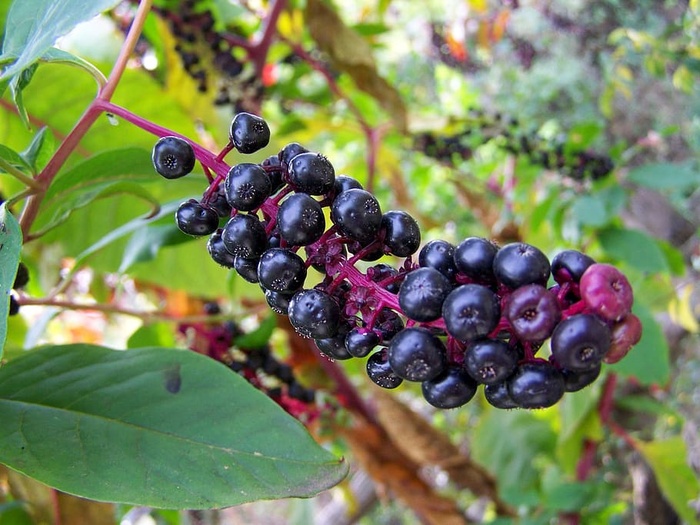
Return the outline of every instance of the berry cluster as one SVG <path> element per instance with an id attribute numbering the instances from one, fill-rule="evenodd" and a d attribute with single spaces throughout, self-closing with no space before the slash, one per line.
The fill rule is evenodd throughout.
<path id="1" fill-rule="evenodd" d="M 337 175 L 328 159 L 293 142 L 259 164 L 241 163 L 229 168 L 220 159 L 233 147 L 240 153 L 251 153 L 268 145 L 270 134 L 267 124 L 257 116 L 241 112 L 232 121 L 229 146 L 207 167 L 216 172 L 201 200 L 185 201 L 176 212 L 177 225 L 188 235 L 210 235 L 207 246 L 210 256 L 220 265 L 234 269 L 245 280 L 259 284 L 271 309 L 287 316 L 298 333 L 314 340 L 320 352 L 333 359 L 365 358 L 368 377 L 382 388 L 396 388 L 404 381 L 421 382 L 424 399 L 437 408 L 455 408 L 468 402 L 482 383 L 487 401 L 499 408 L 539 408 L 553 405 L 568 391 L 576 391 L 593 382 L 600 372 L 602 363 L 619 361 L 641 337 L 640 321 L 631 312 L 633 292 L 625 276 L 611 265 L 599 264 L 578 251 L 563 251 L 551 261 L 535 246 L 518 242 L 500 247 L 483 238 L 469 237 L 456 246 L 444 240 L 433 240 L 422 246 L 418 223 L 405 211 L 383 211 L 377 199 L 352 177 Z M 156 170 L 166 178 L 181 177 L 196 157 L 192 146 L 183 138 L 164 137 L 155 144 L 153 159 Z M 387 255 L 406 259 L 398 269 L 378 260 Z M 306 284 L 310 268 L 322 273 L 321 281 L 313 287 Z M 536 355 L 547 339 L 551 350 L 547 359 Z"/>
<path id="2" fill-rule="evenodd" d="M 518 129 L 518 120 L 508 119 L 499 114 L 489 115 L 479 111 L 473 111 L 469 118 L 469 127 L 461 132 L 449 135 L 440 135 L 432 133 L 422 133 L 414 136 L 414 147 L 425 154 L 446 164 L 453 165 L 457 159 L 468 159 L 472 157 L 475 148 L 488 141 L 494 141 L 498 146 L 512 154 L 526 156 L 530 162 L 549 170 L 555 170 L 562 175 L 575 180 L 583 180 L 588 178 L 595 180 L 607 176 L 614 168 L 613 160 L 608 156 L 589 150 L 576 150 L 566 145 L 566 138 L 546 139 L 535 133 L 524 133 Z"/>
<path id="3" fill-rule="evenodd" d="M 222 362 L 272 399 L 293 416 L 309 424 L 321 415 L 323 408 L 318 405 L 315 391 L 302 385 L 295 377 L 293 368 L 287 363 L 277 359 L 273 354 L 268 343 L 249 345 L 244 343 L 244 333 L 234 322 L 200 322 L 198 323 L 183 323 L 178 326 L 178 331 L 185 336 L 191 349 Z M 219 306 L 215 303 L 208 303 L 205 307 L 208 314 L 220 314 Z"/>
<path id="4" fill-rule="evenodd" d="M 199 91 L 206 92 L 214 88 L 216 92 L 215 105 L 231 105 L 237 108 L 252 104 L 256 105 L 262 95 L 263 86 L 254 75 L 245 74 L 245 62 L 238 59 L 235 54 L 236 48 L 246 37 L 229 28 L 221 32 L 216 26 L 214 15 L 211 10 L 201 8 L 200 4 L 192 0 L 181 0 L 176 8 L 165 6 L 153 8 L 167 23 L 177 42 L 174 49 L 179 55 L 183 66 L 188 75 L 195 80 Z"/>

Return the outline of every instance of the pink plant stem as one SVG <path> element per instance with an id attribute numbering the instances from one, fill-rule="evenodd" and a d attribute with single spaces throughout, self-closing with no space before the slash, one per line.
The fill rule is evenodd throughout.
<path id="1" fill-rule="evenodd" d="M 45 167 L 37 176 L 35 180 L 39 183 L 43 190 L 29 197 L 19 220 L 25 243 L 31 240 L 30 229 L 37 216 L 46 191 L 71 154 L 77 149 L 84 136 L 100 115 L 102 111 L 98 106 L 100 102 L 106 102 L 111 99 L 125 69 L 126 65 L 141 34 L 146 18 L 152 6 L 152 0 L 141 0 L 133 21 L 107 82 L 101 89 L 97 97 L 88 107 L 71 131 L 65 138 Z"/>

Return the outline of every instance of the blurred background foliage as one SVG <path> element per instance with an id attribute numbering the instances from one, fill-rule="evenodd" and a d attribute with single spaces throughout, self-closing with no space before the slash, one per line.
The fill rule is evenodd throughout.
<path id="1" fill-rule="evenodd" d="M 700 6 L 696 0 L 428 0 L 423 2 L 291 0 L 285 3 L 263 54 L 250 45 L 264 32 L 275 2 L 220 0 L 158 0 L 113 102 L 218 151 L 225 144 L 231 115 L 242 109 L 263 115 L 274 133 L 268 147 L 251 157 L 257 163 L 294 140 L 331 158 L 337 172 L 352 175 L 377 194 L 384 210 L 404 208 L 420 220 L 425 240 L 440 238 L 456 243 L 468 236 L 485 236 L 501 242 L 524 240 L 551 255 L 570 247 L 621 267 L 635 287 L 635 311 L 645 324 L 643 340 L 622 363 L 607 367 L 597 386 L 567 396 L 559 406 L 535 412 L 493 410 L 479 398 L 458 411 L 429 411 L 413 386 L 387 396 L 365 380 L 361 363 L 340 365 L 377 419 L 368 421 L 333 399 L 338 387 L 283 326 L 265 334 L 277 354 L 288 357 L 301 381 L 329 399 L 334 408 L 312 428 L 320 440 L 352 460 L 352 473 L 344 483 L 314 499 L 259 503 L 222 511 L 179 513 L 126 508 L 48 496 L 48 490 L 9 472 L 0 471 L 0 524 L 11 523 L 388 523 L 699 523 L 700 491 L 700 384 L 699 307 L 700 97 Z M 173 203 L 201 195 L 207 184 L 203 172 L 167 184 L 153 173 L 149 158 L 154 137 L 123 120 L 102 118 L 92 127 L 54 183 L 21 256 L 33 276 L 25 293 L 39 299 L 59 287 L 65 308 L 27 305 L 10 323 L 6 359 L 42 342 L 94 342 L 123 347 L 134 333 L 140 344 L 190 345 L 176 328 L 215 300 L 223 313 L 217 316 L 254 329 L 267 315 L 260 290 L 210 261 L 203 241 L 181 237 L 172 224 Z M 45 129 L 36 160 L 39 171 L 95 95 L 95 83 L 84 71 L 59 64 L 40 65 L 23 96 L 31 127 L 25 127 L 8 94 L 0 100 L 0 143 L 20 153 Z M 137 5 L 126 1 L 64 37 L 59 45 L 109 73 Z M 0 172 L 0 188 L 5 199 L 22 191 L 16 180 Z M 99 313 L 79 306 L 93 301 L 106 306 Z M 0 3 L 0 22 L 4 22 L 9 2 Z M 162 212 L 143 225 L 157 203 Z"/>

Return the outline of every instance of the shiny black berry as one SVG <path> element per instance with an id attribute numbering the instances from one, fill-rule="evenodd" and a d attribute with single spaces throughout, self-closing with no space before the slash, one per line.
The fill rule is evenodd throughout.
<path id="1" fill-rule="evenodd" d="M 289 163 L 289 181 L 297 191 L 313 195 L 323 195 L 329 192 L 333 189 L 335 180 L 335 172 L 333 166 L 326 157 L 318 153 L 306 152 L 295 156 Z"/>
<path id="2" fill-rule="evenodd" d="M 418 327 L 410 327 L 399 332 L 391 341 L 388 348 L 389 363 L 393 371 L 402 378 L 411 381 L 425 381 L 435 378 L 444 371 L 447 365 L 445 347 L 441 340 L 426 328 Z"/>
<path id="3" fill-rule="evenodd" d="M 356 327 L 348 332 L 345 337 L 344 342 L 347 352 L 351 355 L 360 358 L 365 357 L 380 343 L 380 338 L 378 334 L 373 331 L 366 328 Z"/>
<path id="4" fill-rule="evenodd" d="M 497 326 L 500 315 L 500 303 L 498 297 L 491 290 L 484 286 L 476 284 L 465 284 L 454 289 L 445 299 L 443 304 L 442 315 L 444 319 L 447 331 L 450 335 L 461 341 L 470 341 L 487 335 Z"/>
<path id="5" fill-rule="evenodd" d="M 230 139 L 236 149 L 241 153 L 248 154 L 253 153 L 265 147 L 269 143 L 270 135 L 270 130 L 265 120 L 258 116 L 245 112 L 236 114 L 232 121 L 230 129 Z"/>
<path id="6" fill-rule="evenodd" d="M 295 253 L 287 249 L 279 248 L 271 248 L 264 252 L 259 261 L 257 268 L 257 279 L 264 288 L 274 291 L 288 293 L 296 291 L 302 287 L 307 274 L 307 270 L 303 259 Z"/>
<path id="7" fill-rule="evenodd" d="M 23 262 L 19 262 L 12 289 L 18 290 L 24 287 L 28 284 L 29 280 L 29 274 L 27 266 Z"/>
<path id="8" fill-rule="evenodd" d="M 538 284 L 542 286 L 546 286 L 550 273 L 550 264 L 545 254 L 534 246 L 521 242 L 517 242 L 503 246 L 494 257 L 493 268 L 494 275 L 498 281 L 507 287 L 513 289 L 529 284 Z"/>
<path id="9" fill-rule="evenodd" d="M 371 355 L 366 362 L 366 371 L 368 376 L 374 383 L 383 388 L 388 389 L 393 389 L 398 387 L 404 381 L 392 369 L 388 361 L 387 349 L 383 349 Z"/>
<path id="10" fill-rule="evenodd" d="M 350 189 L 339 194 L 333 201 L 331 208 L 331 219 L 338 228 L 342 234 L 355 240 L 365 246 L 376 239 L 381 224 L 382 214 L 379 202 L 371 193 L 361 189 Z"/>
<path id="11" fill-rule="evenodd" d="M 595 315 L 589 314 L 579 314 L 570 317 L 559 323 L 553 332 L 550 343 L 552 355 L 559 366 L 577 372 L 589 370 L 597 367 L 600 363 L 611 345 L 611 329 Z"/>
<path id="12" fill-rule="evenodd" d="M 400 257 L 408 257 L 417 251 L 420 245 L 421 239 L 421 235 L 419 225 L 412 216 L 403 211 L 392 211 L 385 212 L 382 218 L 380 228 L 384 234 L 383 241 L 390 254 Z"/>
<path id="13" fill-rule="evenodd" d="M 325 292 L 315 289 L 298 291 L 290 301 L 288 311 L 291 324 L 300 335 L 317 339 L 323 339 L 332 337 L 337 334 L 340 314 L 340 310 L 337 303 Z"/>
<path id="14" fill-rule="evenodd" d="M 264 293 L 267 304 L 274 312 L 283 315 L 288 315 L 289 304 L 293 294 L 291 293 L 282 293 L 269 290 L 265 290 Z"/>
<path id="15" fill-rule="evenodd" d="M 477 389 L 477 384 L 461 367 L 450 367 L 438 376 L 430 380 L 422 382 L 422 392 L 423 396 L 428 403 L 436 408 L 445 409 L 457 408 L 466 404 L 474 397 Z"/>
<path id="16" fill-rule="evenodd" d="M 487 384 L 501 383 L 513 373 L 520 358 L 520 353 L 516 348 L 505 341 L 493 339 L 480 339 L 468 346 L 464 355 L 464 368 L 472 378 L 480 383 Z"/>
<path id="17" fill-rule="evenodd" d="M 189 142 L 179 137 L 173 136 L 166 136 L 158 140 L 155 145 L 152 152 L 152 160 L 155 170 L 162 176 L 167 179 L 176 179 L 184 176 L 190 173 L 194 168 L 196 160 L 194 150 Z"/>
<path id="18" fill-rule="evenodd" d="M 229 268 L 233 268 L 234 266 L 235 256 L 228 251 L 225 246 L 222 239 L 222 229 L 217 229 L 210 237 L 207 243 L 207 249 L 210 256 L 214 261 L 222 266 Z"/>
<path id="19" fill-rule="evenodd" d="M 259 207 L 271 193 L 272 189 L 270 178 L 260 165 L 249 163 L 242 163 L 234 166 L 230 169 L 225 179 L 224 184 L 227 200 L 231 207 L 243 211 L 252 211 Z"/>
<path id="20" fill-rule="evenodd" d="M 420 252 L 418 260 L 421 267 L 430 267 L 437 270 L 451 280 L 457 271 L 454 260 L 454 254 L 455 246 L 448 242 L 443 240 L 433 240 L 424 245 Z"/>
<path id="21" fill-rule="evenodd" d="M 364 189 L 360 182 L 353 178 L 345 175 L 336 175 L 333 187 L 333 192 L 336 196 L 340 193 L 347 190 L 352 189 Z"/>
<path id="22" fill-rule="evenodd" d="M 449 279 L 436 269 L 427 267 L 414 269 L 407 274 L 400 286 L 398 294 L 399 304 L 404 314 L 411 319 L 421 322 L 426 322 L 438 319 L 441 315 L 444 301 L 453 288 Z"/>
<path id="23" fill-rule="evenodd" d="M 602 367 L 600 363 L 597 366 L 589 370 L 581 371 L 577 372 L 566 369 L 561 369 L 561 372 L 564 378 L 566 392 L 575 392 L 580 390 L 591 384 L 599 377 Z"/>
<path id="24" fill-rule="evenodd" d="M 175 217 L 178 228 L 184 233 L 194 236 L 200 236 L 212 234 L 217 230 L 219 223 L 219 217 L 215 210 L 208 207 L 193 199 L 188 201 L 181 203 L 176 212 Z"/>
<path id="25" fill-rule="evenodd" d="M 287 170 L 292 159 L 297 155 L 308 152 L 306 148 L 298 143 L 294 142 L 286 145 L 278 154 L 278 158 L 282 167 Z"/>
<path id="26" fill-rule="evenodd" d="M 478 237 L 470 237 L 465 239 L 457 245 L 454 251 L 454 261 L 457 271 L 479 283 L 492 283 L 495 279 L 493 272 L 493 261 L 498 250 L 496 245 L 487 239 Z"/>
<path id="27" fill-rule="evenodd" d="M 236 256 L 234 260 L 234 268 L 238 275 L 248 282 L 253 283 L 258 283 L 257 270 L 259 259 L 257 258 L 247 258 Z"/>
<path id="28" fill-rule="evenodd" d="M 249 259 L 255 259 L 262 255 L 267 247 L 267 236 L 264 227 L 257 217 L 253 215 L 239 213 L 230 219 L 223 229 L 222 238 L 226 249 L 234 255 Z"/>
<path id="29" fill-rule="evenodd" d="M 280 236 L 291 246 L 305 246 L 316 242 L 321 236 L 325 229 L 325 218 L 320 203 L 305 193 L 297 193 L 286 198 L 279 207 L 277 215 L 277 225 Z"/>
<path id="30" fill-rule="evenodd" d="M 508 409 L 519 408 L 519 405 L 512 399 L 508 390 L 507 382 L 498 383 L 484 386 L 484 395 L 487 402 L 494 407 L 500 409 Z"/>
<path id="31" fill-rule="evenodd" d="M 529 409 L 544 408 L 554 405 L 561 399 L 565 391 L 565 384 L 563 376 L 552 364 L 546 361 L 536 361 L 520 365 L 508 381 L 508 390 L 511 398 L 518 406 Z"/>

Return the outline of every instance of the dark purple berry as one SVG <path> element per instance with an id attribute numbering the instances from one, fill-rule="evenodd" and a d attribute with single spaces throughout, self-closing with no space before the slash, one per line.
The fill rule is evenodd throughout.
<path id="1" fill-rule="evenodd" d="M 464 367 L 471 377 L 480 383 L 487 384 L 501 383 L 513 373 L 520 358 L 520 353 L 516 348 L 505 341 L 493 339 L 480 339 L 469 345 L 464 354 Z"/>
<path id="2" fill-rule="evenodd" d="M 291 246 L 305 246 L 316 242 L 321 236 L 325 229 L 325 218 L 320 203 L 308 195 L 303 193 L 297 193 L 286 198 L 279 207 L 277 215 L 277 226 L 280 236 Z"/>
<path id="3" fill-rule="evenodd" d="M 399 257 L 409 257 L 418 250 L 421 240 L 421 235 L 419 225 L 406 211 L 392 211 L 385 212 L 381 221 L 380 230 L 384 233 L 383 242 L 388 249 L 390 254 Z"/>
<path id="4" fill-rule="evenodd" d="M 337 334 L 340 314 L 340 310 L 337 303 L 326 293 L 317 289 L 310 289 L 297 292 L 290 301 L 288 311 L 291 324 L 300 335 L 316 339 L 323 339 L 332 337 Z"/>
<path id="5" fill-rule="evenodd" d="M 457 408 L 466 404 L 474 397 L 477 389 L 477 383 L 462 369 L 458 367 L 450 367 L 434 379 L 422 382 L 422 392 L 423 396 L 428 403 L 436 408 L 445 409 Z"/>
<path id="6" fill-rule="evenodd" d="M 363 186 L 355 179 L 351 177 L 343 175 L 336 176 L 333 188 L 333 192 L 336 196 L 340 193 L 347 190 L 352 189 L 363 189 Z"/>
<path id="7" fill-rule="evenodd" d="M 292 159 L 299 154 L 308 152 L 308 150 L 300 144 L 295 142 L 286 145 L 278 154 L 278 158 L 282 167 L 287 170 Z"/>
<path id="8" fill-rule="evenodd" d="M 454 261 L 454 254 L 455 246 L 448 242 L 443 240 L 432 240 L 422 247 L 418 259 L 420 267 L 430 267 L 439 271 L 449 279 L 452 280 L 457 270 Z"/>
<path id="9" fill-rule="evenodd" d="M 484 386 L 484 395 L 487 402 L 494 407 L 500 409 L 508 409 L 519 408 L 519 405 L 512 399 L 508 390 L 507 382 L 498 383 Z"/>
<path id="10" fill-rule="evenodd" d="M 376 384 L 381 387 L 387 389 L 393 389 L 398 387 L 404 381 L 392 370 L 388 361 L 387 350 L 385 349 L 372 354 L 368 359 L 366 363 L 366 369 L 368 377 Z"/>
<path id="11" fill-rule="evenodd" d="M 180 137 L 172 136 L 166 136 L 158 140 L 155 145 L 152 152 L 152 160 L 155 170 L 162 176 L 167 179 L 176 179 L 184 176 L 190 173 L 194 168 L 196 160 L 194 150 L 190 143 Z"/>
<path id="12" fill-rule="evenodd" d="M 335 178 L 335 172 L 333 166 L 326 157 L 318 153 L 306 152 L 295 156 L 290 162 L 288 169 L 290 182 L 297 191 L 313 195 L 323 195 L 329 192 L 333 189 Z"/>
<path id="13" fill-rule="evenodd" d="M 576 250 L 564 250 L 556 255 L 551 262 L 551 272 L 554 279 L 557 283 L 562 284 L 569 282 L 579 282 L 583 274 L 589 266 L 595 263 L 594 259 Z"/>
<path id="14" fill-rule="evenodd" d="M 176 212 L 175 216 L 177 226 L 183 233 L 194 236 L 200 236 L 212 234 L 217 230 L 219 223 L 219 217 L 215 210 L 208 207 L 193 199 L 188 201 L 181 203 Z"/>
<path id="15" fill-rule="evenodd" d="M 282 293 L 269 290 L 265 290 L 264 293 L 266 301 L 271 309 L 276 313 L 283 315 L 288 315 L 289 304 L 293 294 Z"/>
<path id="16" fill-rule="evenodd" d="M 261 166 L 250 163 L 242 163 L 234 166 L 230 169 L 225 179 L 224 184 L 227 199 L 230 205 L 237 210 L 250 211 L 257 209 L 269 196 L 272 189 L 270 179 Z"/>
<path id="17" fill-rule="evenodd" d="M 591 384 L 599 377 L 602 367 L 603 366 L 599 363 L 596 367 L 589 370 L 575 372 L 567 369 L 561 369 L 564 380 L 566 392 L 576 392 Z"/>
<path id="18" fill-rule="evenodd" d="M 248 282 L 253 283 L 258 283 L 258 278 L 257 270 L 259 259 L 257 258 L 244 258 L 237 255 L 234 260 L 234 268 L 238 275 Z"/>
<path id="19" fill-rule="evenodd" d="M 365 357 L 379 344 L 380 340 L 379 336 L 374 331 L 364 328 L 357 327 L 350 330 L 345 337 L 344 343 L 348 353 L 353 356 L 359 358 Z"/>
<path id="20" fill-rule="evenodd" d="M 494 275 L 498 281 L 507 287 L 513 289 L 529 284 L 538 284 L 546 286 L 550 273 L 550 264 L 545 254 L 535 247 L 525 243 L 517 242 L 503 246 L 494 257 L 493 268 Z"/>
<path id="21" fill-rule="evenodd" d="M 265 147 L 269 143 L 270 135 L 270 130 L 265 120 L 258 116 L 243 112 L 235 115 L 232 121 L 230 129 L 230 139 L 237 150 L 241 153 L 248 154 L 253 153 Z"/>
<path id="22" fill-rule="evenodd" d="M 224 184 L 219 184 L 215 192 L 212 194 L 207 203 L 209 207 L 215 210 L 219 217 L 230 217 L 232 208 L 228 201 Z"/>
<path id="23" fill-rule="evenodd" d="M 493 268 L 493 261 L 498 250 L 497 246 L 487 239 L 478 237 L 468 237 L 458 244 L 454 251 L 454 261 L 457 271 L 474 280 L 481 283 L 490 283 L 494 281 Z"/>
<path id="24" fill-rule="evenodd" d="M 338 333 L 332 337 L 319 339 L 314 339 L 315 344 L 321 353 L 332 359 L 339 360 L 345 360 L 353 358 L 354 356 L 348 352 L 345 346 L 345 338 L 350 328 L 346 323 L 342 323 L 338 329 Z"/>
<path id="25" fill-rule="evenodd" d="M 211 235 L 207 243 L 207 249 L 210 256 L 215 262 L 227 268 L 233 268 L 234 266 L 235 256 L 228 251 L 225 246 L 222 239 L 222 230 L 219 229 Z"/>
<path id="26" fill-rule="evenodd" d="M 554 405 L 561 399 L 565 391 L 565 384 L 563 376 L 552 364 L 546 361 L 536 361 L 520 365 L 508 381 L 508 390 L 511 398 L 520 407 L 529 409 L 544 408 Z"/>
<path id="27" fill-rule="evenodd" d="M 611 345 L 611 332 L 607 325 L 593 314 L 576 314 L 559 323 L 553 332 L 550 344 L 553 357 L 559 366 L 574 371 L 584 371 L 597 367 L 602 360 Z"/>
<path id="28" fill-rule="evenodd" d="M 296 291 L 302 287 L 307 274 L 307 270 L 303 259 L 295 253 L 287 249 L 279 248 L 271 248 L 264 252 L 260 258 L 257 268 L 257 281 L 266 289 L 274 291 L 287 293 Z"/>
<path id="29" fill-rule="evenodd" d="M 382 244 L 374 241 L 364 245 L 357 241 L 353 241 L 347 244 L 347 249 L 351 254 L 356 255 L 361 252 L 360 260 L 371 262 L 378 260 L 384 256 L 384 248 Z"/>
<path id="30" fill-rule="evenodd" d="M 542 341 L 549 337 L 561 316 L 559 305 L 556 296 L 544 287 L 536 284 L 531 284 L 516 289 L 508 298 L 504 313 L 516 336 L 522 341 Z"/>
<path id="31" fill-rule="evenodd" d="M 355 240 L 365 246 L 376 239 L 381 224 L 382 214 L 379 202 L 371 193 L 361 189 L 351 189 L 338 194 L 332 203 L 330 218 L 339 229 L 342 234 Z"/>
<path id="32" fill-rule="evenodd" d="M 253 215 L 239 213 L 228 221 L 223 230 L 222 237 L 226 249 L 233 254 L 248 259 L 254 259 L 259 257 L 267 248 L 267 236 L 264 227 L 257 217 Z"/>
<path id="33" fill-rule="evenodd" d="M 580 283 L 580 294 L 587 306 L 602 318 L 611 321 L 618 321 L 624 318 L 631 310 L 633 302 L 633 291 L 626 277 L 616 267 L 606 264 L 596 264 L 588 267 L 581 278 Z"/>
<path id="34" fill-rule="evenodd" d="M 470 341 L 487 335 L 496 328 L 500 317 L 500 305 L 498 297 L 491 290 L 484 286 L 476 284 L 467 284 L 455 288 L 444 300 L 442 312 L 447 331 L 450 335 L 461 341 Z"/>
<path id="35" fill-rule="evenodd" d="M 388 348 L 389 363 L 393 371 L 402 378 L 411 381 L 426 381 L 436 377 L 445 370 L 447 364 L 445 347 L 441 340 L 428 329 L 420 327 L 413 327 L 402 330 L 391 341 Z"/>
<path id="36" fill-rule="evenodd" d="M 404 314 L 411 319 L 421 322 L 426 322 L 438 319 L 441 315 L 444 301 L 453 288 L 448 278 L 434 268 L 427 267 L 425 268 L 418 268 L 408 272 L 400 286 L 398 294 L 399 304 Z"/>

